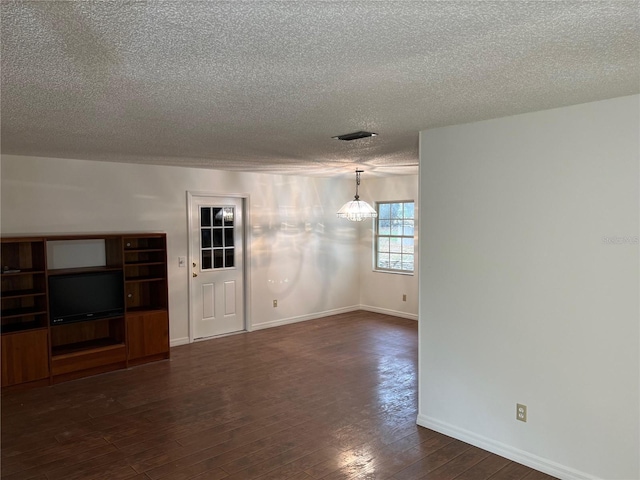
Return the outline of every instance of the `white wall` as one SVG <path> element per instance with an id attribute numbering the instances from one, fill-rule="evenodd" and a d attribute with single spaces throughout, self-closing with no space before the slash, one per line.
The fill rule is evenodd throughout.
<path id="1" fill-rule="evenodd" d="M 639 317 L 639 96 L 621 98 L 422 132 L 420 162 L 421 229 L 420 302 L 420 393 L 418 422 L 564 478 L 636 479 L 640 478 Z M 529 411 L 528 423 L 515 421 L 515 402 L 527 404 Z"/>
<path id="2" fill-rule="evenodd" d="M 419 256 L 417 250 L 419 243 L 418 233 L 419 221 L 418 188 L 418 175 L 405 175 L 379 178 L 370 178 L 363 175 L 360 191 L 361 198 L 373 206 L 375 202 L 411 200 L 415 201 L 416 229 L 416 251 L 415 262 L 416 270 L 413 275 L 395 274 L 373 271 L 373 242 L 374 226 L 372 222 L 367 221 L 363 222 L 360 231 L 360 302 L 363 309 L 418 320 L 418 274 Z M 407 301 L 402 301 L 403 294 L 407 294 Z"/>
<path id="3" fill-rule="evenodd" d="M 21 234 L 144 231 L 163 231 L 167 233 L 169 265 L 169 292 L 171 336 L 173 345 L 188 341 L 188 268 L 178 268 L 178 256 L 187 256 L 187 191 L 206 191 L 221 194 L 250 194 L 251 301 L 249 314 L 252 327 L 257 328 L 358 308 L 359 296 L 357 245 L 358 226 L 336 217 L 335 213 L 353 188 L 350 180 L 239 173 L 164 166 L 136 165 L 63 159 L 5 156 L 1 159 L 1 235 Z M 278 299 L 278 308 L 272 308 L 272 299 Z"/>

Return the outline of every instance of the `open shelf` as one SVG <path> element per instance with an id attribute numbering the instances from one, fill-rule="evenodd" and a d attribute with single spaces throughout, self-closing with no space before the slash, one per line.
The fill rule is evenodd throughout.
<path id="1" fill-rule="evenodd" d="M 166 250 L 163 248 L 125 248 L 124 252 L 128 254 L 131 253 L 151 253 L 155 252 L 162 253 Z"/>
<path id="2" fill-rule="evenodd" d="M 141 306 L 139 307 L 128 308 L 127 310 L 127 314 L 153 313 L 166 312 L 167 312 L 167 309 L 163 308 L 159 308 L 151 306 Z"/>
<path id="3" fill-rule="evenodd" d="M 19 298 L 28 297 L 44 296 L 47 294 L 38 290 L 32 289 L 25 290 L 21 290 L 5 291 L 1 294 L 3 299 L 15 299 Z"/>
<path id="4" fill-rule="evenodd" d="M 23 308 L 18 308 L 12 309 L 2 310 L 0 314 L 3 320 L 20 317 L 36 315 L 43 315 L 47 314 L 47 310 L 45 309 L 34 307 L 25 307 Z"/>
<path id="5" fill-rule="evenodd" d="M 118 344 L 123 343 L 125 339 L 124 326 L 124 317 L 121 316 L 106 318 L 89 320 L 71 323 L 65 323 L 51 326 L 51 335 L 52 351 L 57 351 L 69 348 L 73 350 L 78 350 L 71 345 L 81 345 L 85 344 L 90 345 L 94 343 L 100 344 L 105 341 L 110 344 Z"/>
<path id="6" fill-rule="evenodd" d="M 96 272 L 119 271 L 123 269 L 117 265 L 117 267 L 109 266 L 96 266 L 94 267 L 65 268 L 57 269 L 52 269 L 48 271 L 48 276 L 63 275 L 72 274 L 91 273 Z"/>
<path id="7" fill-rule="evenodd" d="M 54 383 L 68 379 L 77 378 L 85 376 L 126 367 L 127 361 L 127 348 L 125 342 L 114 343 L 106 340 L 101 343 L 97 342 L 82 344 L 81 345 L 73 344 L 68 345 L 66 351 L 59 348 L 55 350 L 56 354 L 51 357 L 51 367 L 52 379 Z"/>
<path id="8" fill-rule="evenodd" d="M 141 276 L 139 277 L 127 277 L 125 281 L 127 283 L 148 282 L 152 282 L 161 281 L 165 279 L 163 276 Z"/>
<path id="9" fill-rule="evenodd" d="M 52 357 L 61 358 L 72 356 L 89 351 L 104 350 L 110 347 L 125 345 L 123 341 L 112 338 L 99 338 L 75 343 L 52 347 Z"/>
<path id="10" fill-rule="evenodd" d="M 47 329 L 48 323 L 48 316 L 45 307 L 33 306 L 24 306 L 20 308 L 12 308 L 10 309 L 5 306 L 5 310 L 2 311 L 2 318 L 1 331 L 2 335 L 18 332 L 22 332 L 37 329 Z M 12 303 L 16 301 L 15 299 L 10 299 L 6 301 L 3 298 L 3 303 Z"/>
<path id="11" fill-rule="evenodd" d="M 134 262 L 127 262 L 125 263 L 125 267 L 129 267 L 130 266 L 134 267 L 139 266 L 147 266 L 160 265 L 164 266 L 165 262 L 161 261 L 136 261 Z"/>
<path id="12" fill-rule="evenodd" d="M 144 236 L 128 236 L 123 238 L 123 244 L 124 252 L 127 253 L 137 251 L 147 252 L 152 251 L 164 251 L 166 248 L 165 236 L 160 234 L 156 235 L 151 234 Z"/>
<path id="13" fill-rule="evenodd" d="M 152 255 L 141 254 L 128 260 L 124 266 L 125 274 L 125 278 L 147 276 L 164 276 L 166 273 L 166 258 L 160 258 L 160 256 L 156 254 Z"/>
<path id="14" fill-rule="evenodd" d="M 44 274 L 45 272 L 44 270 L 40 269 L 18 269 L 21 271 L 15 272 L 3 272 L 1 273 L 1 277 L 5 277 L 20 276 L 38 274 Z"/>
<path id="15" fill-rule="evenodd" d="M 126 307 L 126 312 L 141 310 L 166 310 L 168 305 L 166 291 L 166 279 L 162 278 L 139 278 L 132 280 L 127 280 L 125 283 Z"/>
<path id="16" fill-rule="evenodd" d="M 36 320 L 30 320 L 32 321 L 23 322 L 9 323 L 2 326 L 2 335 L 28 331 L 42 330 L 46 331 L 48 327 L 43 326 L 43 322 L 40 322 Z"/>

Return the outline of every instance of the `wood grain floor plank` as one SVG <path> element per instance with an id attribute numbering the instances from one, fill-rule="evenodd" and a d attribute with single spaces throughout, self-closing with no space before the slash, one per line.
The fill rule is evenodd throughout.
<path id="1" fill-rule="evenodd" d="M 425 451 L 426 455 L 415 463 L 400 471 L 393 476 L 393 480 L 412 480 L 424 478 L 431 472 L 443 465 L 452 461 L 468 450 L 471 446 L 458 440 L 454 440 L 432 452 Z"/>
<path id="2" fill-rule="evenodd" d="M 456 480 L 484 480 L 503 468 L 511 462 L 507 459 L 496 455 L 489 455 L 484 459 L 456 477 Z"/>
<path id="3" fill-rule="evenodd" d="M 475 447 L 471 447 L 460 455 L 443 465 L 430 472 L 428 476 L 429 480 L 453 480 L 459 478 L 459 475 L 467 471 L 480 462 L 490 456 L 490 453 Z"/>
<path id="4" fill-rule="evenodd" d="M 1 480 L 247 480 L 355 480 L 409 479 L 456 480 L 551 480 L 548 476 L 417 425 L 417 322 L 371 312 L 359 311 L 172 348 L 171 360 L 2 396 Z"/>
<path id="5" fill-rule="evenodd" d="M 21 464 L 19 470 L 12 466 L 2 467 L 3 475 L 13 472 L 25 471 L 29 470 L 36 471 L 48 471 L 76 465 L 96 458 L 118 450 L 113 445 L 102 445 L 86 450 L 81 449 L 62 452 L 60 456 L 52 453 L 41 456 L 37 456 Z"/>
<path id="6" fill-rule="evenodd" d="M 278 480 L 301 476 L 307 478 L 313 478 L 304 472 L 304 470 L 310 468 L 339 454 L 339 450 L 332 447 L 319 447 L 314 446 L 305 454 L 303 449 L 302 455 L 288 461 L 285 458 L 282 464 L 274 469 L 262 474 L 257 477 L 260 480 Z M 296 449 L 293 453 L 285 454 L 285 456 L 294 456 L 301 452 Z"/>
<path id="7" fill-rule="evenodd" d="M 506 466 L 495 473 L 489 477 L 492 480 L 521 480 L 527 475 L 531 472 L 531 469 L 523 465 L 513 462 L 509 462 Z"/>

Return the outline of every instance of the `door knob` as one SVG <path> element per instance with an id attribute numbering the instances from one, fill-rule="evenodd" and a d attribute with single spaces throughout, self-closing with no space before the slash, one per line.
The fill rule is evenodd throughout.
<path id="1" fill-rule="evenodd" d="M 194 261 L 192 264 L 194 268 L 196 267 L 196 263 Z"/>
<path id="2" fill-rule="evenodd" d="M 198 276 L 195 272 L 193 273 L 192 274 L 193 277 L 197 277 Z"/>

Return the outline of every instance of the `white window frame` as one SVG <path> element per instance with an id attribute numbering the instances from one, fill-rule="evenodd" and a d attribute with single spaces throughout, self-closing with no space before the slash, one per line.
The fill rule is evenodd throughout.
<path id="1" fill-rule="evenodd" d="M 416 269 L 415 232 L 416 225 L 415 210 L 416 204 L 414 200 L 394 200 L 390 201 L 383 201 L 375 202 L 375 207 L 378 217 L 373 220 L 374 224 L 373 247 L 373 268 L 374 272 L 408 275 L 414 275 Z M 383 268 L 378 266 L 379 248 L 379 237 L 397 238 L 404 239 L 412 238 L 413 243 L 413 269 L 411 270 L 388 268 Z M 403 215 L 403 220 L 413 220 L 413 235 L 399 235 L 384 234 L 380 234 L 380 221 L 384 220 L 380 214 L 380 206 L 387 204 L 403 204 L 403 212 L 404 214 L 404 204 L 413 204 L 413 217 L 405 219 Z"/>

